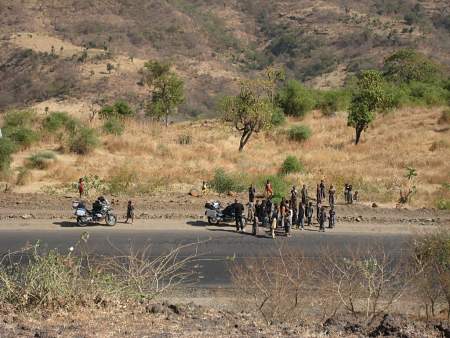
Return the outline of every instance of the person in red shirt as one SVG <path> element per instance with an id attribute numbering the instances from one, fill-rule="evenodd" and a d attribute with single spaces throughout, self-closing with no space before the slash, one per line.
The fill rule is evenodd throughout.
<path id="1" fill-rule="evenodd" d="M 267 180 L 265 187 L 266 198 L 271 198 L 273 195 L 273 189 L 271 184 L 269 180 Z"/>

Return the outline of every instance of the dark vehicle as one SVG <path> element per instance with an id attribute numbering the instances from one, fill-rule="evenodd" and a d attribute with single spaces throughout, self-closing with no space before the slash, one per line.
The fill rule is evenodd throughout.
<path id="1" fill-rule="evenodd" d="M 77 217 L 77 226 L 85 226 L 91 223 L 96 223 L 100 222 L 104 220 L 108 226 L 115 226 L 117 222 L 117 218 L 114 214 L 110 205 L 105 198 L 102 202 L 98 200 L 94 203 L 92 210 L 88 210 L 85 205 L 81 202 L 73 202 L 73 208 L 75 209 L 75 213 L 74 213 Z"/>
<path id="2" fill-rule="evenodd" d="M 206 208 L 205 214 L 209 222 L 207 223 L 216 225 L 222 222 L 225 223 L 235 223 L 235 209 L 233 204 L 229 204 L 226 208 L 222 209 L 220 202 L 216 201 L 212 201 L 214 202 L 209 202 L 205 204 L 205 210 Z M 243 224 L 246 224 L 246 219 L 243 215 Z"/>

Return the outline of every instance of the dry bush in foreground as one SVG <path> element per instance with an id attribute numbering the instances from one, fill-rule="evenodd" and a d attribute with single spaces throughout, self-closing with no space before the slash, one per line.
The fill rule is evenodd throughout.
<path id="1" fill-rule="evenodd" d="M 195 274 L 195 268 L 192 263 L 197 255 L 197 248 L 199 243 L 188 244 L 175 247 L 157 256 L 150 256 L 150 245 L 138 250 L 130 246 L 129 253 L 123 253 L 119 256 L 94 258 L 88 254 L 87 245 L 88 233 L 85 233 L 77 244 L 69 249 L 68 253 L 63 253 L 55 249 L 45 252 L 41 249 L 39 243 L 16 252 L 4 255 L 0 263 L 0 303 L 9 304 L 18 310 L 63 309 L 73 309 L 79 306 L 86 306 L 111 302 L 150 300 L 177 286 L 190 280 Z"/>
<path id="2" fill-rule="evenodd" d="M 364 250 L 360 249 L 351 249 L 344 254 L 329 250 L 323 250 L 317 259 L 306 258 L 301 251 L 294 251 L 284 248 L 280 248 L 275 256 L 268 258 L 260 258 L 240 264 L 236 263 L 231 268 L 233 282 L 239 291 L 238 298 L 264 318 L 268 324 L 278 321 L 286 322 L 297 321 L 321 312 L 322 319 L 333 317 L 341 310 L 357 317 L 363 317 L 367 323 L 371 323 L 379 315 L 391 309 L 392 305 L 398 301 L 410 285 L 413 276 L 408 268 L 411 264 L 405 264 L 405 260 L 401 257 L 389 255 L 382 246 L 372 246 Z"/>
<path id="3" fill-rule="evenodd" d="M 276 256 L 272 257 L 259 258 L 240 264 L 234 264 L 231 268 L 231 273 L 233 282 L 240 292 L 239 298 L 248 304 L 251 309 L 259 313 L 268 324 L 277 321 L 290 321 L 301 318 L 305 308 L 308 290 L 306 285 L 311 278 L 311 267 L 309 261 L 299 252 L 285 250 L 281 247 Z"/>

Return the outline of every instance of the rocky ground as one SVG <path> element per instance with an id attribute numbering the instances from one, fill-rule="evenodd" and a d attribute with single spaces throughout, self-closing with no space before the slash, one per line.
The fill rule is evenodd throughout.
<path id="1" fill-rule="evenodd" d="M 450 212 L 424 208 L 420 209 L 396 208 L 392 206 L 380 206 L 369 202 L 350 205 L 337 204 L 337 222 L 363 223 L 410 224 L 421 225 L 450 224 Z M 232 202 L 235 197 L 245 200 L 245 196 L 220 196 L 213 194 L 206 196 L 194 197 L 187 194 L 177 193 L 170 194 L 156 194 L 143 197 L 133 198 L 136 208 L 136 218 L 141 219 L 204 219 L 204 203 L 209 200 L 219 200 L 225 205 Z M 57 196 L 41 194 L 26 194 L 0 193 L 0 219 L 25 219 L 29 218 L 44 219 L 61 219 L 73 217 L 72 201 L 77 199 L 75 195 Z M 120 216 L 124 216 L 126 211 L 127 198 L 106 196 L 112 203 L 115 211 Z M 95 198 L 88 198 L 91 203 Z"/>
<path id="2" fill-rule="evenodd" d="M 60 312 L 36 313 L 32 314 L 16 313 L 3 309 L 0 318 L 0 337 L 7 337 L 169 337 L 325 337 L 420 337 L 450 337 L 450 327 L 440 322 L 426 322 L 409 319 L 403 316 L 386 314 L 379 317 L 369 326 L 357 318 L 344 316 L 325 320 L 302 320 L 296 323 L 274 323 L 268 326 L 250 313 L 233 311 L 189 303 L 180 305 L 166 302 L 143 305 L 118 305 L 84 309 L 72 313 Z"/>

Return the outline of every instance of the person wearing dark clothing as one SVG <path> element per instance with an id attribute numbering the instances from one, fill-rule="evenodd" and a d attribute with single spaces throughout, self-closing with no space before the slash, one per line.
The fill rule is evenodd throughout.
<path id="1" fill-rule="evenodd" d="M 134 206 L 131 200 L 129 202 L 128 200 L 127 211 L 127 215 L 125 223 L 128 223 L 129 220 L 131 220 L 131 224 L 135 223 L 134 222 Z"/>
<path id="2" fill-rule="evenodd" d="M 329 228 L 331 229 L 335 227 L 336 221 L 336 215 L 335 210 L 334 208 L 330 208 L 329 215 Z"/>
<path id="3" fill-rule="evenodd" d="M 243 231 L 244 227 L 243 220 L 244 206 L 236 200 L 235 199 L 234 207 L 236 226 L 236 231 Z"/>
<path id="4" fill-rule="evenodd" d="M 322 207 L 322 203 L 320 202 L 319 201 L 316 205 L 316 218 L 319 223 L 320 220 L 320 212 Z"/>
<path id="5" fill-rule="evenodd" d="M 307 205 L 306 212 L 307 222 L 308 226 L 311 226 L 312 224 L 313 211 L 313 207 L 312 202 L 309 202 L 308 207 Z"/>
<path id="6" fill-rule="evenodd" d="M 269 198 L 266 203 L 266 214 L 269 218 L 270 222 L 272 219 L 272 212 L 273 206 L 272 199 Z"/>
<path id="7" fill-rule="evenodd" d="M 301 198 L 303 206 L 305 206 L 305 208 L 308 204 L 308 191 L 306 185 L 303 185 L 301 192 Z"/>
<path id="8" fill-rule="evenodd" d="M 295 186 L 294 185 L 291 191 L 290 209 L 292 210 L 293 214 L 293 220 L 292 218 L 293 224 L 295 224 L 297 223 L 297 208 L 298 192 Z"/>
<path id="9" fill-rule="evenodd" d="M 347 196 L 348 200 L 348 204 L 353 204 L 353 198 L 352 185 L 349 185 L 348 187 Z"/>
<path id="10" fill-rule="evenodd" d="M 318 205 L 321 201 L 321 197 L 320 186 L 318 183 L 316 186 L 316 199 Z"/>
<path id="11" fill-rule="evenodd" d="M 303 231 L 304 227 L 305 209 L 302 203 L 300 202 L 299 204 L 297 216 L 297 222 L 298 228 L 302 229 Z"/>
<path id="12" fill-rule="evenodd" d="M 254 186 L 253 185 L 253 184 L 249 187 L 248 191 L 249 201 L 250 203 L 254 203 L 256 194 L 256 190 Z"/>
<path id="13" fill-rule="evenodd" d="M 330 207 L 334 207 L 335 203 L 335 197 L 336 191 L 333 185 L 331 185 L 329 191 L 329 203 Z"/>
<path id="14" fill-rule="evenodd" d="M 325 192 L 326 189 L 325 188 L 324 180 L 321 180 L 320 184 L 319 185 L 319 189 L 320 199 L 321 201 L 325 200 L 326 195 Z"/>
<path id="15" fill-rule="evenodd" d="M 348 192 L 349 184 L 347 183 L 345 183 L 344 190 L 344 197 L 345 203 L 349 204 L 348 203 Z"/>
<path id="16" fill-rule="evenodd" d="M 319 223 L 320 231 L 321 231 L 325 232 L 325 224 L 327 216 L 326 217 L 326 212 L 324 207 L 322 207 L 320 208 Z"/>

